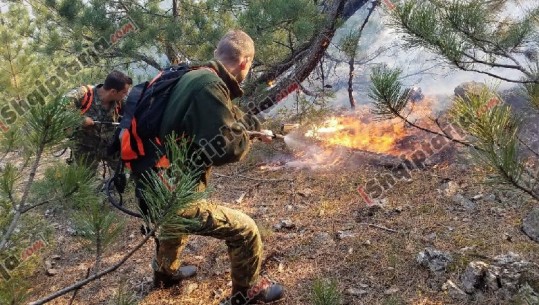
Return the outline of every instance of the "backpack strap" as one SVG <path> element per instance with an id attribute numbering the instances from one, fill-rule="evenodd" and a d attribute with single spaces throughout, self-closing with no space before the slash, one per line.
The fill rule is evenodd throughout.
<path id="1" fill-rule="evenodd" d="M 81 107 L 81 113 L 83 114 L 87 112 L 91 106 L 92 102 L 93 102 L 94 94 L 93 86 L 84 86 L 84 87 L 86 90 L 86 92 L 82 100 Z"/>
<path id="2" fill-rule="evenodd" d="M 121 147 L 121 159 L 125 161 L 135 160 L 138 156 L 137 152 L 132 149 L 131 142 L 131 135 L 128 129 L 124 129 L 120 134 L 121 140 L 120 139 Z"/>
<path id="3" fill-rule="evenodd" d="M 147 85 L 146 87 L 149 87 L 155 82 L 163 75 L 163 71 L 160 71 Z"/>

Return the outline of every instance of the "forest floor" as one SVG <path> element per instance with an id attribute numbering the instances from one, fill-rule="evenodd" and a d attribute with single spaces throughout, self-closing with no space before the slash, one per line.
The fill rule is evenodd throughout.
<path id="1" fill-rule="evenodd" d="M 479 259 L 487 262 L 497 255 L 513 252 L 532 262 L 539 263 L 539 244 L 532 241 L 520 231 L 522 219 L 533 207 L 532 202 L 522 197 L 510 197 L 505 193 L 479 183 L 476 169 L 458 158 L 421 170 L 413 171 L 411 180 L 399 182 L 385 193 L 380 207 L 367 205 L 357 191 L 358 186 L 387 169 L 357 161 L 324 169 L 293 168 L 274 161 L 276 156 L 293 158 L 276 142 L 270 149 L 256 144 L 248 159 L 232 165 L 216 168 L 213 175 L 211 200 L 246 213 L 255 219 L 263 236 L 264 248 L 263 275 L 286 286 L 286 297 L 277 304 L 292 305 L 312 304 L 313 283 L 319 279 L 334 281 L 342 295 L 342 304 L 459 304 L 432 283 L 431 273 L 416 262 L 418 253 L 428 247 L 450 252 L 455 259 L 447 271 L 447 278 L 456 279 L 464 270 L 468 262 Z M 72 304 L 108 304 L 121 285 L 143 305 L 165 304 L 208 305 L 218 304 L 219 299 L 229 294 L 231 289 L 229 262 L 225 243 L 211 238 L 192 236 L 184 252 L 184 263 L 198 266 L 197 276 L 169 289 L 152 289 L 152 271 L 150 263 L 154 253 L 154 244 L 150 241 L 115 272 L 82 288 Z M 93 257 L 76 236 L 69 232 L 70 222 L 60 210 L 46 217 L 56 229 L 56 242 L 50 244 L 44 253 L 44 260 L 54 260 L 58 275 L 48 276 L 42 267 L 32 279 L 31 299 L 37 299 L 85 277 L 88 268 L 93 265 Z M 115 245 L 106 252 L 103 267 L 113 264 L 142 239 L 139 220 L 118 212 L 128 223 Z M 473 201 L 474 205 L 465 207 L 453 199 L 455 194 L 461 194 L 467 199 L 481 194 Z M 479 304 L 508 304 L 487 295 Z M 69 304 L 72 293 L 51 302 L 49 304 Z"/>

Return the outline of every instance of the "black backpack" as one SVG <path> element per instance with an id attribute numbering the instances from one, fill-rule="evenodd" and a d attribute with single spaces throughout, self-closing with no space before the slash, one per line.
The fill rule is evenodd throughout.
<path id="1" fill-rule="evenodd" d="M 165 108 L 169 100 L 172 89 L 186 73 L 195 69 L 186 64 L 179 64 L 181 65 L 168 67 L 161 72 L 151 81 L 139 84 L 133 87 L 127 99 L 123 117 L 120 123 L 122 130 L 120 143 L 121 145 L 120 153 L 122 161 L 129 167 L 136 166 L 136 171 L 139 172 L 153 166 L 159 166 L 159 156 L 163 156 L 162 151 L 163 144 L 161 139 L 159 139 L 159 131 Z"/>

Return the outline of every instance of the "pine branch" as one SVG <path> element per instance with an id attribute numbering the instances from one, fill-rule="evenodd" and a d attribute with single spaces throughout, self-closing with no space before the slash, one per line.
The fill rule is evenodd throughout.
<path id="1" fill-rule="evenodd" d="M 403 89 L 399 79 L 401 71 L 397 69 L 378 68 L 373 70 L 371 77 L 372 85 L 370 90 L 369 97 L 374 100 L 375 108 L 374 113 L 383 119 L 387 119 L 398 118 L 408 125 L 428 133 L 446 138 L 451 141 L 465 146 L 478 149 L 470 143 L 456 139 L 444 132 L 441 133 L 419 125 L 409 120 L 402 113 L 409 101 L 410 89 Z"/>
<path id="2" fill-rule="evenodd" d="M 393 233 L 400 233 L 399 231 L 385 227 L 380 225 L 369 223 L 358 223 L 361 225 L 365 225 L 371 227 L 376 228 Z"/>
<path id="3" fill-rule="evenodd" d="M 471 143 L 459 140 L 449 135 L 445 132 L 439 133 L 441 132 L 434 131 L 429 129 L 425 127 L 420 126 L 410 121 L 399 113 L 398 112 L 394 112 L 395 116 L 399 118 L 405 122 L 407 124 L 418 129 L 428 133 L 446 138 L 451 141 L 462 145 L 465 146 L 476 149 L 481 150 L 480 148 L 476 147 Z"/>
<path id="4" fill-rule="evenodd" d="M 464 28 L 457 22 L 451 18 L 447 18 L 455 30 L 462 32 L 466 37 L 474 42 L 480 42 L 481 44 L 476 44 L 485 54 L 493 54 L 504 57 L 514 62 L 516 65 L 507 65 L 496 63 L 491 63 L 480 60 L 472 59 L 476 62 L 484 64 L 488 66 L 495 67 L 515 69 L 520 71 L 528 77 L 533 78 L 534 77 L 532 73 L 524 68 L 516 58 L 509 53 L 496 42 L 483 39 L 474 35 L 468 30 Z M 494 50 L 488 50 L 482 44 L 494 46 Z M 468 53 L 463 55 L 468 56 Z"/>
<path id="5" fill-rule="evenodd" d="M 503 63 L 489 62 L 485 61 L 478 58 L 473 55 L 469 54 L 465 51 L 462 54 L 467 58 L 471 59 L 474 62 L 467 62 L 461 61 L 459 62 L 467 64 L 471 64 L 475 63 L 484 65 L 495 68 L 504 68 L 517 70 L 523 72 L 521 73 L 529 74 L 529 72 L 524 69 L 520 66 L 519 65 L 501 64 Z"/>
<path id="6" fill-rule="evenodd" d="M 475 72 L 486 75 L 508 82 L 522 84 L 526 84 L 539 83 L 539 79 L 534 80 L 520 79 L 513 79 L 500 75 L 502 74 L 497 74 L 486 71 L 466 67 L 461 61 L 454 60 L 453 63 L 458 68 L 464 71 L 473 72 Z"/>
<path id="7" fill-rule="evenodd" d="M 498 173 L 507 181 L 509 182 L 515 187 L 520 190 L 529 195 L 536 200 L 539 201 L 539 194 L 535 193 L 533 189 L 528 188 L 524 186 L 516 179 L 502 166 L 498 165 L 497 168 Z"/>
<path id="8" fill-rule="evenodd" d="M 35 204 L 25 206 L 22 211 L 23 214 L 33 209 L 38 207 L 61 199 L 62 198 L 56 197 L 55 198 L 44 200 Z M 76 188 L 71 191 L 65 194 L 65 197 L 69 197 L 74 194 L 78 191 L 78 188 Z"/>
<path id="9" fill-rule="evenodd" d="M 481 73 L 504 81 L 525 84 L 532 83 L 539 84 L 539 78 L 534 77 L 533 71 L 522 65 L 512 53 L 518 45 L 522 44 L 530 33 L 530 29 L 526 20 L 510 28 L 509 36 L 497 37 L 500 33 L 488 31 L 487 27 L 492 25 L 488 18 L 492 12 L 487 8 L 482 7 L 483 4 L 458 1 L 442 2 L 438 1 L 425 3 L 417 0 L 407 0 L 393 12 L 391 26 L 406 34 L 405 38 L 412 46 L 417 47 L 421 46 L 429 49 L 442 56 L 461 70 Z M 523 80 L 506 77 L 503 73 L 488 72 L 492 68 L 514 69 L 521 72 L 527 77 Z M 473 52 L 474 48 L 478 48 L 488 55 L 497 56 L 495 61 L 488 61 L 478 58 Z M 473 63 L 485 65 L 484 69 L 473 68 Z M 514 65 L 498 62 L 504 59 L 511 61 Z M 462 56 L 472 60 L 472 62 L 462 60 Z"/>
<path id="10" fill-rule="evenodd" d="M 79 290 L 80 290 L 80 288 L 76 288 L 74 292 L 72 297 L 69 302 L 68 305 L 72 305 L 74 301 L 75 300 Z M 91 268 L 88 268 L 86 274 L 85 278 L 87 279 L 90 275 Z"/>
<path id="11" fill-rule="evenodd" d="M 139 52 L 133 52 L 129 54 L 125 54 L 120 51 L 121 50 L 115 49 L 102 55 L 106 57 L 107 58 L 112 58 L 110 59 L 121 57 L 130 57 L 138 61 L 141 61 L 158 70 L 162 70 L 162 68 L 160 64 L 153 58 L 149 56 Z"/>

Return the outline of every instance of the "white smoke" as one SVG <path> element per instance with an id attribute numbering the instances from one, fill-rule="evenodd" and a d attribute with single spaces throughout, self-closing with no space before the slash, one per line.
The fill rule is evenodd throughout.
<path id="1" fill-rule="evenodd" d="M 407 86 L 419 86 L 424 94 L 437 97 L 439 104 L 433 106 L 440 109 L 446 108 L 454 93 L 454 89 L 461 83 L 471 81 L 482 82 L 502 90 L 512 88 L 514 84 L 502 82 L 484 74 L 459 70 L 448 63 L 441 57 L 426 49 L 407 49 L 399 35 L 386 26 L 387 17 L 383 11 L 378 9 L 374 12 L 365 28 L 359 44 L 358 61 L 369 61 L 364 64 L 355 66 L 354 95 L 358 104 L 368 104 L 372 102 L 368 97 L 369 88 L 371 84 L 369 78 L 372 66 L 383 64 L 393 68 L 400 68 L 403 72 L 402 82 Z M 348 73 L 348 64 L 344 54 L 338 48 L 340 40 L 351 31 L 358 30 L 366 17 L 366 8 L 364 7 L 348 20 L 336 33 L 328 50 L 330 57 L 341 60 L 341 63 L 332 62 L 328 66 L 329 78 L 326 83 L 332 85 L 335 95 L 331 102 L 335 108 L 350 108 L 347 89 Z M 537 7 L 537 0 L 510 1 L 505 10 L 505 17 L 517 18 L 533 7 Z M 295 94 L 291 94 L 288 98 L 269 113 L 270 117 L 282 108 L 295 109 Z M 488 72 L 497 73 L 503 71 L 504 76 L 517 79 L 523 76 L 520 72 L 493 69 Z M 321 85 L 315 82 L 312 87 Z M 303 86 L 310 87 L 305 82 Z"/>

